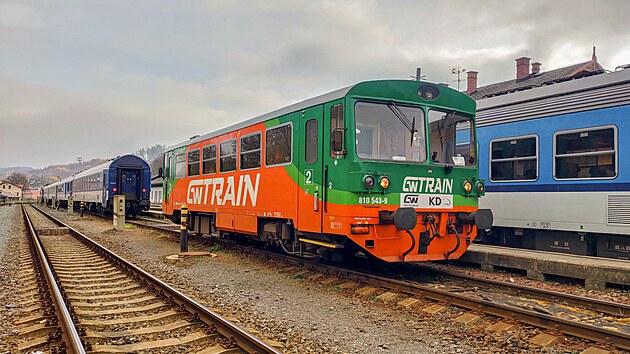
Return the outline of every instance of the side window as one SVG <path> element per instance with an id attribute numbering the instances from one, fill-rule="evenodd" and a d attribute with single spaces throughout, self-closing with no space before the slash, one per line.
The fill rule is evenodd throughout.
<path id="1" fill-rule="evenodd" d="M 338 104 L 331 107 L 330 120 L 330 131 L 331 141 L 334 134 L 335 130 L 339 131 L 344 132 L 344 127 L 343 106 L 342 104 Z M 340 158 L 344 156 L 342 151 L 335 150 L 333 145 L 331 142 L 330 151 L 330 156 L 333 158 Z"/>
<path id="2" fill-rule="evenodd" d="M 249 169 L 256 168 L 260 167 L 261 163 L 261 133 L 256 133 L 251 135 L 245 136 L 241 138 L 241 152 L 240 169 Z"/>
<path id="3" fill-rule="evenodd" d="M 168 178 L 169 176 L 170 166 L 169 159 L 168 155 L 170 154 L 166 153 L 164 155 L 164 178 Z"/>
<path id="4" fill-rule="evenodd" d="M 212 174 L 216 173 L 216 161 L 217 153 L 216 149 L 217 149 L 216 145 L 210 145 L 203 148 L 203 174 Z"/>
<path id="5" fill-rule="evenodd" d="M 266 147 L 265 156 L 265 162 L 267 166 L 283 164 L 288 164 L 291 162 L 292 142 L 292 132 L 290 123 L 282 126 L 272 128 L 267 130 L 265 143 Z"/>
<path id="6" fill-rule="evenodd" d="M 185 177 L 186 167 L 186 158 L 184 153 L 176 155 L 175 162 L 175 178 L 183 178 Z"/>
<path id="7" fill-rule="evenodd" d="M 236 171 L 236 139 L 230 139 L 230 140 L 220 143 L 220 172 Z"/>
<path id="8" fill-rule="evenodd" d="M 537 180 L 538 176 L 538 140 L 537 136 L 528 136 L 526 137 L 517 137 L 508 139 L 494 140 L 490 142 L 491 157 L 490 162 L 490 181 L 516 181 Z"/>
<path id="9" fill-rule="evenodd" d="M 317 152 L 318 144 L 318 125 L 316 119 L 311 119 L 306 122 L 305 129 L 305 159 L 306 163 L 312 164 L 317 162 L 318 156 L 318 150 Z"/>
<path id="10" fill-rule="evenodd" d="M 577 131 L 557 132 L 554 137 L 555 166 L 554 175 L 556 179 L 613 178 L 617 175 L 616 148 L 617 144 L 616 139 L 616 133 L 614 127 L 608 127 L 604 128 L 597 128 L 585 129 Z"/>
<path id="11" fill-rule="evenodd" d="M 200 152 L 199 148 L 194 150 L 188 152 L 188 176 L 198 176 L 200 173 Z"/>

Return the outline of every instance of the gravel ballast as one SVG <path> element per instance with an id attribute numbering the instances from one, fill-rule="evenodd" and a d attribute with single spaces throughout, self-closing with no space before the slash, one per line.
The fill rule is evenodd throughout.
<path id="1" fill-rule="evenodd" d="M 16 276 L 18 268 L 19 238 L 25 236 L 25 227 L 22 218 L 20 206 L 16 205 L 10 206 L 0 206 L 0 353 L 8 353 L 12 352 L 12 348 L 11 339 L 16 333 L 15 327 L 13 321 L 19 309 L 17 304 L 19 300 L 16 293 L 19 284 Z"/>
<path id="2" fill-rule="evenodd" d="M 100 243 L 173 285 L 229 318 L 234 319 L 242 326 L 256 330 L 261 337 L 283 344 L 285 352 L 311 353 L 457 353 L 484 352 L 481 348 L 470 347 L 453 328 L 435 329 L 430 321 L 406 311 L 397 311 L 391 307 L 372 303 L 370 299 L 338 294 L 339 288 L 321 286 L 316 283 L 293 277 L 291 273 L 245 256 L 228 252 L 214 251 L 215 256 L 187 258 L 183 261 L 167 260 L 167 256 L 178 253 L 180 245 L 164 233 L 137 227 L 129 227 L 123 231 L 113 231 L 111 222 L 90 215 L 82 219 L 75 215 L 70 216 L 62 212 L 52 213 Z"/>
<path id="3" fill-rule="evenodd" d="M 330 285 L 315 279 L 309 280 L 309 276 L 298 269 L 274 262 L 262 256 L 211 247 L 192 241 L 190 251 L 211 251 L 211 256 L 176 258 L 168 257 L 179 253 L 178 237 L 168 233 L 127 224 L 125 230 L 113 230 L 112 221 L 89 215 L 82 218 L 77 214 L 69 215 L 64 211 L 45 209 L 93 239 L 179 289 L 183 292 L 263 338 L 272 341 L 287 353 L 488 353 L 502 352 L 519 353 L 558 351 L 563 352 L 582 352 L 589 344 L 565 338 L 553 348 L 544 349 L 530 343 L 531 338 L 541 333 L 541 329 L 520 325 L 510 331 L 497 334 L 486 329 L 498 319 L 486 316 L 478 322 L 465 325 L 452 320 L 463 313 L 461 309 L 449 306 L 437 316 L 420 312 L 428 303 L 420 302 L 417 308 L 409 310 L 396 306 L 396 301 L 386 302 L 369 295 L 357 295 L 353 289 L 342 289 L 338 286 L 344 279 Z M 443 263 L 429 263 L 435 267 L 467 272 L 475 276 L 505 280 L 569 292 L 580 292 L 579 287 L 549 282 L 534 282 L 512 274 L 486 272 L 475 269 L 460 269 L 456 266 Z M 588 296 L 615 300 L 628 295 L 625 289 L 609 289 L 605 291 L 589 291 Z M 6 255 L 0 265 L 5 266 L 12 262 Z M 0 212 L 0 227 L 4 217 L 10 219 Z M 16 216 L 22 217 L 16 207 Z"/>

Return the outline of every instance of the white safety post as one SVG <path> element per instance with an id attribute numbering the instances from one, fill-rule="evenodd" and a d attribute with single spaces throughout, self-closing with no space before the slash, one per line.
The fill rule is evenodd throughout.
<path id="1" fill-rule="evenodd" d="M 69 214 L 73 214 L 73 198 L 74 197 L 70 196 L 68 198 L 67 204 L 68 202 L 67 213 Z"/>
<path id="2" fill-rule="evenodd" d="M 114 198 L 113 221 L 113 225 L 114 229 L 119 230 L 124 230 L 125 226 L 125 195 L 115 195 Z"/>

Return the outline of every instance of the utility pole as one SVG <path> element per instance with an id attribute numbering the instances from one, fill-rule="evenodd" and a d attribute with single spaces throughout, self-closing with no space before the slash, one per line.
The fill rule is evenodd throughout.
<path id="1" fill-rule="evenodd" d="M 416 81 L 426 80 L 426 75 L 422 75 L 421 72 L 421 68 L 417 68 L 415 76 L 409 76 L 412 78 Z"/>
<path id="2" fill-rule="evenodd" d="M 76 160 L 79 164 L 80 165 L 81 165 L 83 158 L 81 157 L 77 157 Z"/>
<path id="3" fill-rule="evenodd" d="M 452 74 L 456 74 L 457 76 L 457 80 L 452 80 L 457 82 L 457 89 L 459 92 L 460 88 L 460 82 L 462 81 L 460 77 L 460 75 L 466 71 L 466 69 L 463 69 L 458 66 L 450 69 Z"/>

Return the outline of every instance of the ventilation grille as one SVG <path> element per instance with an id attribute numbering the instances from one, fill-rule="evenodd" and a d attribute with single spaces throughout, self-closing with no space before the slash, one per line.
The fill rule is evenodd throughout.
<path id="1" fill-rule="evenodd" d="M 630 225 L 630 195 L 608 195 L 607 204 L 607 223 L 615 225 Z"/>

